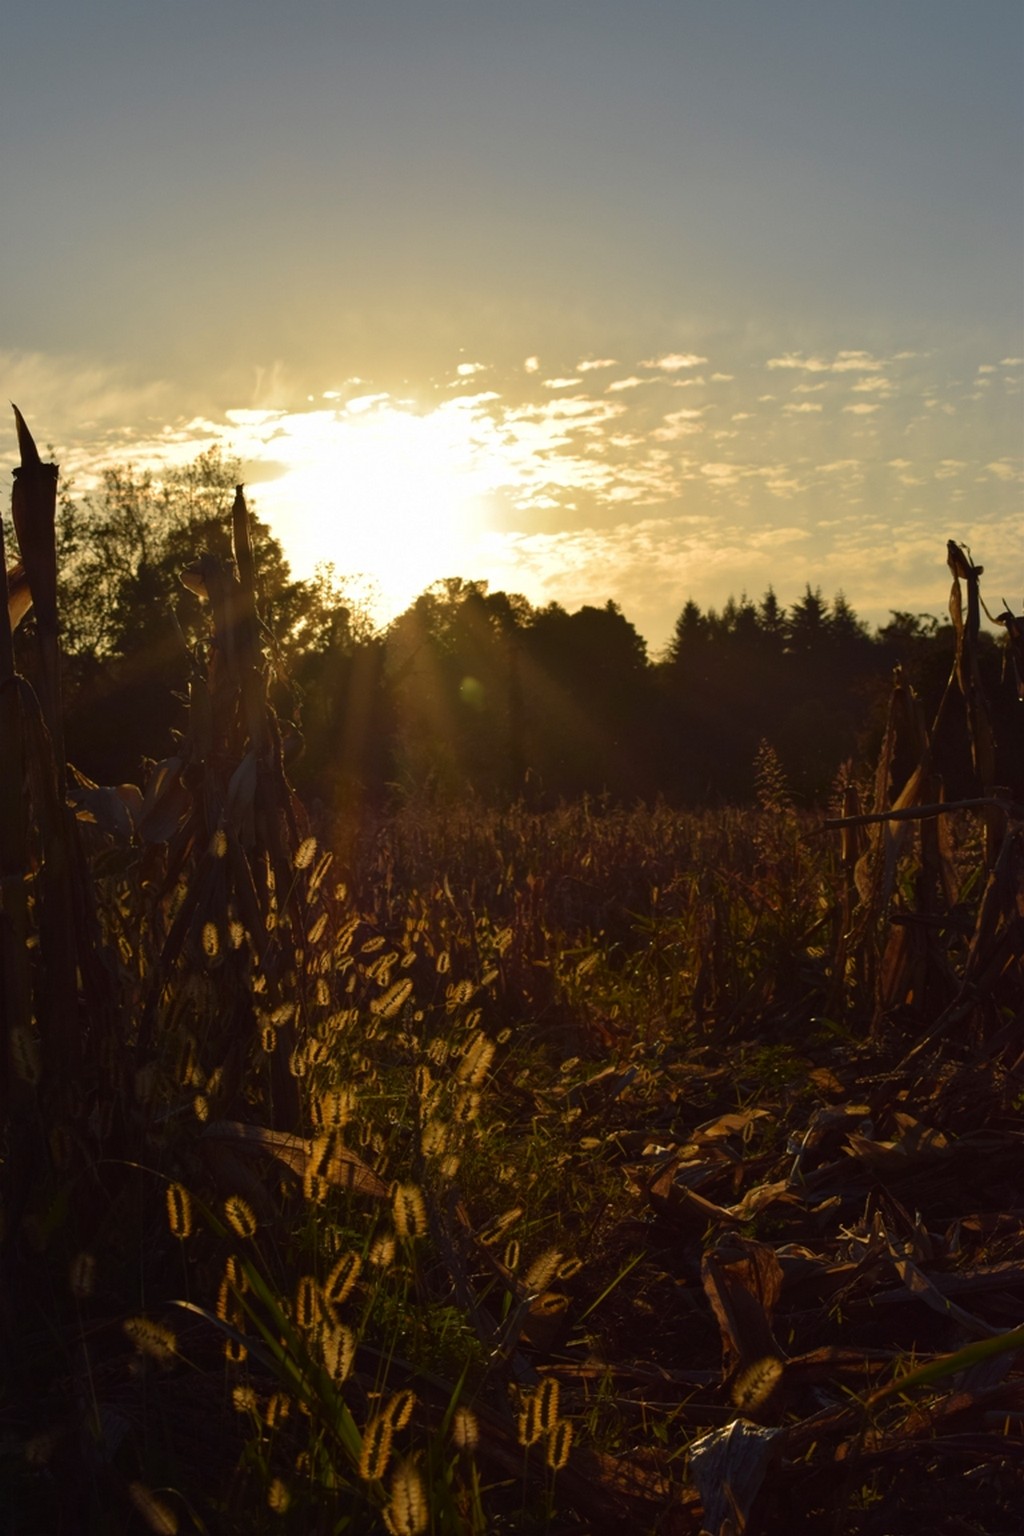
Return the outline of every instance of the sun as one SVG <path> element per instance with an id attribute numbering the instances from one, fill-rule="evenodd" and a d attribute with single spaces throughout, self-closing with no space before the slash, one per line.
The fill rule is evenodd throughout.
<path id="1" fill-rule="evenodd" d="M 304 574 L 320 562 L 332 562 L 339 573 L 370 576 L 380 593 L 380 606 L 388 617 L 400 611 L 433 581 L 445 576 L 465 574 L 487 523 L 487 489 L 491 482 L 471 416 L 454 401 L 424 413 L 381 396 L 369 396 L 336 410 L 316 410 L 279 416 L 263 448 L 279 467 L 275 480 L 258 486 L 258 501 L 287 548 L 294 568 Z"/>

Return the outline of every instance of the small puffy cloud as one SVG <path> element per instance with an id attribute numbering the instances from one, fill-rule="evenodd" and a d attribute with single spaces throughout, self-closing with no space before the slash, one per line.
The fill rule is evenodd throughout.
<path id="1" fill-rule="evenodd" d="M 797 394 L 805 394 L 816 393 L 825 390 L 827 386 L 826 382 L 810 383 L 804 382 L 793 387 L 792 393 Z"/>
<path id="2" fill-rule="evenodd" d="M 792 402 L 787 402 L 783 408 L 786 412 L 795 414 L 818 413 L 823 412 L 823 407 L 821 403 L 817 402 L 808 402 L 807 401 L 798 403 Z"/>
<path id="3" fill-rule="evenodd" d="M 708 481 L 717 486 L 724 487 L 735 485 L 743 476 L 746 472 L 743 468 L 732 463 L 720 462 L 710 462 L 700 466 L 700 472 Z"/>
<path id="4" fill-rule="evenodd" d="M 390 396 L 385 392 L 356 397 L 350 400 L 345 408 L 348 413 L 355 415 L 363 414 L 377 407 L 390 401 Z"/>
<path id="5" fill-rule="evenodd" d="M 721 372 L 716 372 L 711 375 L 712 382 L 732 382 L 735 376 L 732 374 Z"/>
<path id="6" fill-rule="evenodd" d="M 872 374 L 856 382 L 852 387 L 852 392 L 871 393 L 881 393 L 888 395 L 892 393 L 893 387 L 891 380 L 882 375 Z"/>
<path id="7" fill-rule="evenodd" d="M 694 354 L 668 353 L 656 358 L 646 359 L 641 362 L 640 366 L 671 373 L 701 365 L 709 360 L 705 357 Z"/>
<path id="8" fill-rule="evenodd" d="M 617 366 L 618 364 L 616 359 L 604 358 L 582 360 L 577 363 L 577 372 L 584 373 L 594 370 Z"/>
<path id="9" fill-rule="evenodd" d="M 564 378 L 554 378 L 543 380 L 543 387 L 548 389 L 559 390 L 571 387 L 580 384 L 582 380 L 578 377 L 568 377 Z"/>
<path id="10" fill-rule="evenodd" d="M 1020 357 L 1006 357 L 1000 360 L 1000 366 L 1005 367 L 1016 367 L 1024 365 L 1024 358 Z"/>
<path id="11" fill-rule="evenodd" d="M 685 436 L 697 434 L 704 430 L 700 420 L 703 412 L 699 409 L 682 409 L 664 417 L 662 426 L 651 434 L 654 439 L 660 441 L 673 441 Z"/>
<path id="12" fill-rule="evenodd" d="M 880 408 L 879 404 L 872 403 L 861 402 L 847 405 L 842 408 L 844 412 L 864 416 L 877 412 Z"/>
<path id="13" fill-rule="evenodd" d="M 529 374 L 533 374 L 539 371 L 540 364 L 539 359 L 536 355 L 531 355 L 525 359 L 523 364 L 524 370 Z"/>
<path id="14" fill-rule="evenodd" d="M 466 362 L 458 365 L 456 371 L 459 376 L 463 378 L 472 376 L 477 373 L 484 371 L 487 365 L 477 362 Z"/>
<path id="15" fill-rule="evenodd" d="M 611 382 L 607 387 L 609 392 L 619 392 L 633 389 L 651 383 L 651 380 L 642 378 L 637 376 L 629 376 L 627 378 Z"/>
<path id="16" fill-rule="evenodd" d="M 799 353 L 786 353 L 779 357 L 769 359 L 766 366 L 770 369 L 796 369 L 813 373 L 876 372 L 885 367 L 886 363 L 861 350 L 840 350 L 832 361 L 815 355 L 805 357 Z"/>
<path id="17" fill-rule="evenodd" d="M 848 477 L 854 476 L 861 479 L 863 472 L 863 466 L 861 460 L 850 458 L 845 458 L 822 464 L 817 467 L 820 473 Z"/>
<path id="18" fill-rule="evenodd" d="M 754 419 L 755 413 L 742 411 L 733 414 L 730 419 L 735 422 Z"/>
<path id="19" fill-rule="evenodd" d="M 977 373 L 980 375 L 994 374 L 997 370 L 995 364 L 980 364 L 977 369 Z"/>
<path id="20" fill-rule="evenodd" d="M 984 467 L 986 473 L 1001 481 L 1008 482 L 1024 479 L 1024 471 L 1019 463 L 1009 458 L 1003 458 L 987 463 Z"/>

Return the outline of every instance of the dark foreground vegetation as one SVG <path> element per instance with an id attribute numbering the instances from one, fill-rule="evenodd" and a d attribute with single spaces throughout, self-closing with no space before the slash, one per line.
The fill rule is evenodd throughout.
<path id="1" fill-rule="evenodd" d="M 181 735 L 137 790 L 101 788 L 72 767 L 60 687 L 87 688 L 59 647 L 55 536 L 56 477 L 22 425 L 13 514 L 24 574 L 9 555 L 10 620 L 23 617 L 25 575 L 36 613 L 20 662 L 0 606 L 0 947 L 4 1048 L 0 1096 L 0 1532 L 19 1533 L 609 1532 L 1011 1536 L 1024 1506 L 1024 1205 L 1024 984 L 1024 813 L 999 746 L 992 644 L 981 637 L 979 568 L 953 544 L 952 664 L 932 711 L 900 673 L 878 720 L 874 761 L 844 778 L 827 813 L 799 809 L 766 731 L 745 809 L 620 808 L 611 800 L 500 807 L 413 798 L 383 817 L 367 788 L 357 816 L 326 795 L 312 815 L 290 785 L 288 717 L 274 708 L 274 641 L 256 602 L 259 543 L 240 492 L 225 520 L 235 566 L 220 541 L 179 552 L 206 601 L 190 641 Z M 153 688 L 157 641 L 135 654 L 127 641 L 93 653 L 130 690 L 133 653 Z M 340 666 L 319 707 L 358 713 L 358 674 Z M 129 730 L 142 713 L 141 691 L 115 717 Z M 1023 621 L 1005 617 L 1011 656 Z"/>

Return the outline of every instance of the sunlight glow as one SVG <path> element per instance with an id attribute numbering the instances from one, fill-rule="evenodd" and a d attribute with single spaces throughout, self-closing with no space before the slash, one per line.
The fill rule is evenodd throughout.
<path id="1" fill-rule="evenodd" d="M 261 446 L 260 458 L 271 456 L 282 472 L 257 488 L 259 504 L 282 534 L 298 568 L 307 569 L 322 561 L 333 562 L 340 571 L 370 573 L 379 587 L 382 607 L 392 614 L 401 609 L 435 579 L 463 572 L 467 554 L 487 525 L 487 493 L 494 480 L 474 433 L 474 419 L 459 400 L 422 415 L 379 394 L 350 401 L 347 408 L 282 415 Z"/>

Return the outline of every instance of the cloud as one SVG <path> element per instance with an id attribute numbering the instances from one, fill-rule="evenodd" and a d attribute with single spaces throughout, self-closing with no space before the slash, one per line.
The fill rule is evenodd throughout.
<path id="1" fill-rule="evenodd" d="M 709 361 L 706 357 L 693 354 L 669 353 L 656 358 L 647 359 L 642 361 L 640 366 L 656 369 L 660 371 L 671 373 L 701 365 Z"/>
<path id="2" fill-rule="evenodd" d="M 799 402 L 801 403 L 787 402 L 783 408 L 786 412 L 795 414 L 808 413 L 819 413 L 823 411 L 823 407 L 821 403 L 815 402 Z"/>
<path id="3" fill-rule="evenodd" d="M 463 378 L 469 377 L 486 370 L 487 365 L 479 362 L 467 362 L 458 364 L 456 371 L 459 376 Z"/>
<path id="4" fill-rule="evenodd" d="M 882 393 L 886 395 L 891 395 L 894 387 L 890 379 L 882 375 L 872 374 L 854 383 L 852 387 L 852 392 L 867 392 Z"/>
<path id="5" fill-rule="evenodd" d="M 539 359 L 536 355 L 532 355 L 524 360 L 523 366 L 526 373 L 533 374 L 539 371 L 540 366 Z"/>
<path id="6" fill-rule="evenodd" d="M 567 377 L 563 378 L 554 378 L 543 380 L 543 387 L 552 390 L 559 390 L 575 386 L 582 382 L 579 377 Z"/>
<path id="7" fill-rule="evenodd" d="M 813 373 L 876 372 L 887 366 L 886 362 L 875 358 L 869 353 L 859 350 L 841 350 L 831 361 L 815 355 L 805 357 L 798 353 L 786 353 L 779 357 L 769 359 L 766 366 L 770 369 L 797 369 Z"/>
<path id="8" fill-rule="evenodd" d="M 650 384 L 655 381 L 636 376 L 630 376 L 624 379 L 613 381 L 607 387 L 608 392 L 619 392 L 633 389 Z"/>
<path id="9" fill-rule="evenodd" d="M 1024 479 L 1024 469 L 1018 461 L 1006 457 L 987 463 L 984 467 L 985 472 L 1000 481 L 1011 482 Z"/>
<path id="10" fill-rule="evenodd" d="M 879 404 L 860 402 L 847 405 L 842 408 L 844 412 L 859 415 L 868 415 L 877 412 L 880 408 Z"/>
<path id="11" fill-rule="evenodd" d="M 681 409 L 664 417 L 662 426 L 654 430 L 651 435 L 657 441 L 674 441 L 685 436 L 697 434 L 703 430 L 703 425 L 700 419 L 703 413 L 703 409 Z"/>
<path id="12" fill-rule="evenodd" d="M 617 360 L 609 358 L 597 358 L 599 359 L 583 360 L 579 361 L 576 366 L 577 372 L 584 373 L 589 371 L 611 367 L 618 366 Z"/>
<path id="13" fill-rule="evenodd" d="M 81 433 L 100 434 L 174 415 L 175 392 L 170 384 L 161 380 L 138 382 L 128 370 L 91 362 L 75 355 L 46 354 L 36 351 L 0 350 L 0 372 L 3 376 L 5 397 L 18 404 L 40 446 L 78 437 Z"/>

